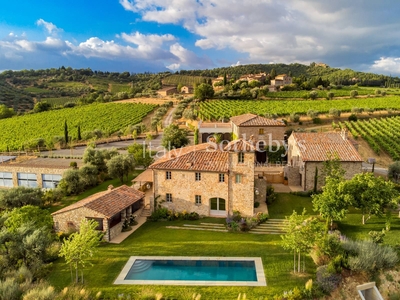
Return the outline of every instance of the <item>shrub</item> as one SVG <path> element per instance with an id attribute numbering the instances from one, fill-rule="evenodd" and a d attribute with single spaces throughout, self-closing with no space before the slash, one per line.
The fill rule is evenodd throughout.
<path id="1" fill-rule="evenodd" d="M 241 213 L 238 211 L 234 211 L 232 216 L 232 220 L 236 222 L 239 222 L 242 218 Z"/>
<path id="2" fill-rule="evenodd" d="M 317 99 L 318 95 L 318 92 L 316 91 L 311 91 L 309 94 L 310 99 L 314 100 Z"/>
<path id="3" fill-rule="evenodd" d="M 290 121 L 293 122 L 299 122 L 300 118 L 300 115 L 299 115 L 295 113 L 291 113 L 290 116 Z"/>
<path id="4" fill-rule="evenodd" d="M 387 92 L 386 91 L 382 91 L 381 94 L 382 96 L 386 96 Z"/>
<path id="5" fill-rule="evenodd" d="M 381 95 L 381 90 L 377 89 L 375 91 L 375 95 Z"/>
<path id="6" fill-rule="evenodd" d="M 4 281 L 0 281 L 0 300 L 19 300 L 21 295 L 22 294 L 18 283 L 13 280 L 15 279 L 9 278 L 8 278 Z"/>
<path id="7" fill-rule="evenodd" d="M 354 122 L 358 120 L 357 116 L 355 114 L 351 114 L 348 118 L 349 121 L 354 121 Z"/>
<path id="8" fill-rule="evenodd" d="M 161 219 L 167 219 L 168 217 L 168 209 L 164 207 L 161 207 L 157 209 L 151 214 L 150 219 L 152 221 L 157 221 Z"/>
<path id="9" fill-rule="evenodd" d="M 341 113 L 341 111 L 335 108 L 331 108 L 329 111 L 329 114 L 334 117 L 340 117 Z"/>
<path id="10" fill-rule="evenodd" d="M 317 118 L 319 114 L 318 111 L 316 111 L 311 109 L 307 111 L 307 116 L 311 118 L 312 119 L 316 118 L 316 116 Z"/>
<path id="11" fill-rule="evenodd" d="M 321 289 L 327 294 L 329 294 L 336 289 L 339 285 L 341 281 L 341 274 L 331 273 L 328 270 L 328 266 L 324 265 L 326 266 L 321 266 L 317 268 L 316 276 L 316 280 Z"/>
<path id="12" fill-rule="evenodd" d="M 334 93 L 332 92 L 328 92 L 327 94 L 327 98 L 328 100 L 332 100 L 334 97 Z"/>
<path id="13" fill-rule="evenodd" d="M 321 118 L 317 117 L 312 119 L 314 125 L 315 124 L 322 124 L 322 122 Z"/>
<path id="14" fill-rule="evenodd" d="M 254 208 L 258 208 L 260 204 L 258 201 L 255 201 L 254 204 Z"/>
<path id="15" fill-rule="evenodd" d="M 23 300 L 52 300 L 56 298 L 56 293 L 53 287 L 45 284 L 42 284 L 30 290 L 23 296 Z"/>
<path id="16" fill-rule="evenodd" d="M 354 97 L 358 96 L 358 91 L 354 90 L 353 89 L 350 93 L 350 97 L 352 98 L 356 98 Z"/>
<path id="17" fill-rule="evenodd" d="M 373 242 L 377 244 L 382 244 L 383 242 L 383 240 L 386 234 L 386 232 L 384 229 L 381 231 L 370 231 L 369 234 Z"/>
<path id="18" fill-rule="evenodd" d="M 352 241 L 350 240 L 343 243 L 343 248 L 348 255 L 348 264 L 350 269 L 356 271 L 367 271 L 371 273 L 380 269 L 385 269 L 393 267 L 397 264 L 398 260 L 398 256 L 396 252 L 392 247 L 380 245 L 368 240 L 356 241 Z"/>
<path id="19" fill-rule="evenodd" d="M 77 162 L 73 161 L 71 162 L 70 163 L 70 167 L 74 169 L 77 169 Z"/>

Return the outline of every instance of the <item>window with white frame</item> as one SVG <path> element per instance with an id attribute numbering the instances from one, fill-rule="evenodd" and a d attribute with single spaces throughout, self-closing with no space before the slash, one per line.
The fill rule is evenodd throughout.
<path id="1" fill-rule="evenodd" d="M 244 163 L 244 152 L 239 152 L 238 155 L 238 163 Z"/>
<path id="2" fill-rule="evenodd" d="M 13 183 L 12 174 L 11 172 L 0 172 L 0 186 L 3 187 L 13 187 Z"/>
<path id="3" fill-rule="evenodd" d="M 42 174 L 42 187 L 44 188 L 48 188 L 52 189 L 56 188 L 62 178 L 62 176 L 61 175 L 51 174 Z"/>
<path id="4" fill-rule="evenodd" d="M 197 172 L 195 174 L 195 181 L 201 181 L 201 173 Z"/>
<path id="5" fill-rule="evenodd" d="M 235 182 L 237 183 L 241 183 L 242 181 L 242 175 L 240 174 L 236 174 L 235 177 Z"/>
<path id="6" fill-rule="evenodd" d="M 18 186 L 33 187 L 38 187 L 37 179 L 37 175 L 36 174 L 28 173 L 17 173 L 18 182 Z"/>
<path id="7" fill-rule="evenodd" d="M 225 182 L 225 174 L 219 174 L 219 182 Z"/>
<path id="8" fill-rule="evenodd" d="M 171 171 L 166 171 L 166 179 L 169 180 L 172 178 L 171 173 Z"/>
<path id="9" fill-rule="evenodd" d="M 200 205 L 201 203 L 201 195 L 195 195 L 195 204 Z"/>
<path id="10" fill-rule="evenodd" d="M 170 193 L 166 193 L 166 202 L 172 202 L 172 194 Z"/>

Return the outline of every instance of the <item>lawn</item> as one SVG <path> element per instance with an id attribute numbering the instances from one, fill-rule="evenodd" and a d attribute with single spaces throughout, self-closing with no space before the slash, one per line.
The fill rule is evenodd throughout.
<path id="1" fill-rule="evenodd" d="M 313 210 L 311 198 L 309 197 L 303 197 L 290 194 L 282 193 L 277 193 L 277 201 L 272 204 L 273 205 L 268 205 L 268 211 L 270 218 L 275 219 L 283 219 L 287 216 L 291 215 L 294 209 L 300 215 L 305 207 L 307 214 L 316 214 Z"/>
<path id="2" fill-rule="evenodd" d="M 100 291 L 108 298 L 115 299 L 120 294 L 130 295 L 132 299 L 141 298 L 137 295 L 144 289 L 151 289 L 154 293 L 161 292 L 164 296 L 173 297 L 173 299 L 184 299 L 196 292 L 201 294 L 203 299 L 237 299 L 239 293 L 246 293 L 248 299 L 269 299 L 274 295 L 290 289 L 296 286 L 301 287 L 312 276 L 315 269 L 311 260 L 307 260 L 307 267 L 311 274 L 302 277 L 292 276 L 290 272 L 293 268 L 292 255 L 281 248 L 279 235 L 259 235 L 247 233 L 230 233 L 168 229 L 165 225 L 180 225 L 190 222 L 194 224 L 198 222 L 216 222 L 211 217 L 197 221 L 148 222 L 132 234 L 129 238 L 119 245 L 105 244 L 99 247 L 98 252 L 92 262 L 94 266 L 85 270 L 86 286 L 95 292 Z M 136 286 L 132 285 L 116 286 L 112 284 L 131 255 L 150 256 L 154 255 L 173 256 L 213 256 L 262 257 L 268 287 L 191 287 L 169 286 Z M 71 281 L 69 268 L 61 260 L 54 263 L 54 268 L 48 279 L 52 285 L 59 289 L 69 285 Z"/>

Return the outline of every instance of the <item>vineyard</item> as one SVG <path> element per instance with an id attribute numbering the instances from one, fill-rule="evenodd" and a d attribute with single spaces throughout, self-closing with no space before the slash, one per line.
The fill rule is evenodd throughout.
<path id="1" fill-rule="evenodd" d="M 0 104 L 5 104 L 6 106 L 11 107 L 16 111 L 21 112 L 30 111 L 33 107 L 33 100 L 29 93 L 25 92 L 14 87 L 5 81 L 0 81 Z"/>
<path id="2" fill-rule="evenodd" d="M 188 86 L 193 87 L 195 84 L 199 84 L 203 83 L 209 79 L 211 78 L 209 77 L 198 76 L 180 75 L 172 75 L 165 77 L 162 81 L 163 85 L 176 85 L 180 84 L 184 86 Z"/>
<path id="3" fill-rule="evenodd" d="M 340 128 L 346 127 L 356 140 L 360 135 L 365 140 L 378 156 L 382 150 L 389 154 L 395 161 L 400 159 L 400 116 L 387 118 L 364 120 L 355 121 L 339 123 Z"/>
<path id="4" fill-rule="evenodd" d="M 124 128 L 141 122 L 143 118 L 155 108 L 156 105 L 128 103 L 124 104 L 118 103 L 109 103 L 105 104 L 95 104 L 45 112 L 0 120 L 1 135 L 0 140 L 0 151 L 13 150 L 21 149 L 22 145 L 28 140 L 32 140 L 40 138 L 47 140 L 55 137 L 64 135 L 64 121 L 67 121 L 70 136 L 76 139 L 78 126 L 79 124 L 82 132 L 88 131 L 92 131 L 96 129 L 106 130 L 112 133 Z"/>
<path id="5" fill-rule="evenodd" d="M 40 99 L 44 102 L 44 101 L 52 105 L 53 106 L 62 106 L 66 103 L 71 102 L 75 103 L 76 102 L 80 99 L 76 97 L 60 97 L 58 98 L 44 98 Z"/>
<path id="6" fill-rule="evenodd" d="M 251 113 L 260 115 L 271 114 L 275 114 L 279 116 L 284 116 L 292 113 L 305 114 L 310 110 L 318 111 L 320 113 L 328 113 L 330 109 L 334 108 L 346 112 L 350 112 L 353 107 L 358 107 L 366 109 L 381 110 L 393 109 L 396 110 L 400 109 L 400 96 L 385 96 L 387 97 L 347 99 L 327 100 L 212 100 L 200 103 L 198 115 L 201 120 L 218 120 L 222 118 L 227 118 L 245 113 Z"/>

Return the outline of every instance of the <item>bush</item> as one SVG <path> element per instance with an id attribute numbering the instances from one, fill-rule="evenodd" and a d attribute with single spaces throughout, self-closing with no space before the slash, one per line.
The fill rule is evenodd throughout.
<path id="1" fill-rule="evenodd" d="M 358 91 L 354 90 L 353 89 L 350 93 L 350 97 L 352 98 L 356 98 L 354 97 L 358 96 Z"/>
<path id="2" fill-rule="evenodd" d="M 329 114 L 334 117 L 340 117 L 341 113 L 341 111 L 335 108 L 331 108 L 329 111 Z"/>
<path id="3" fill-rule="evenodd" d="M 312 119 L 314 125 L 315 124 L 322 124 L 322 122 L 321 118 L 317 117 Z"/>
<path id="4" fill-rule="evenodd" d="M 386 232 L 384 229 L 381 231 L 370 231 L 369 234 L 373 242 L 377 244 L 382 244 L 383 242 L 383 240 L 386 234 Z"/>
<path id="5" fill-rule="evenodd" d="M 386 96 L 387 92 L 386 91 L 382 91 L 381 94 L 382 96 Z"/>
<path id="6" fill-rule="evenodd" d="M 339 285 L 341 281 L 341 274 L 331 273 L 328 270 L 328 266 L 323 266 L 317 267 L 316 278 L 317 283 L 323 291 L 327 294 L 329 294 L 336 289 Z"/>
<path id="7" fill-rule="evenodd" d="M 317 99 L 318 95 L 318 92 L 316 91 L 311 91 L 309 94 L 310 99 L 314 100 Z"/>
<path id="8" fill-rule="evenodd" d="M 290 121 L 293 122 L 299 122 L 300 118 L 300 115 L 296 114 L 297 113 L 293 113 L 291 114 L 290 115 Z"/>
<path id="9" fill-rule="evenodd" d="M 354 122 L 358 120 L 357 116 L 355 114 L 351 114 L 348 118 L 349 121 L 354 121 Z"/>
<path id="10" fill-rule="evenodd" d="M 258 201 L 255 201 L 254 204 L 254 208 L 258 208 L 260 204 Z"/>
<path id="11" fill-rule="evenodd" d="M 386 269 L 391 268 L 395 266 L 399 260 L 396 251 L 392 247 L 380 245 L 368 240 L 356 241 L 352 241 L 350 240 L 343 243 L 343 248 L 348 255 L 348 264 L 350 269 L 356 271 L 361 271 L 374 272 L 380 269 Z"/>
<path id="12" fill-rule="evenodd" d="M 332 100 L 334 97 L 334 93 L 332 92 L 328 92 L 327 94 L 327 98 L 328 100 Z"/>
<path id="13" fill-rule="evenodd" d="M 23 296 L 23 300 L 52 300 L 56 298 L 56 293 L 53 287 L 45 284 L 41 284 L 30 290 Z"/>
<path id="14" fill-rule="evenodd" d="M 0 281 L 0 300 L 19 300 L 22 293 L 19 287 L 19 284 L 12 279 L 13 278 L 8 278 L 4 281 Z"/>
<path id="15" fill-rule="evenodd" d="M 150 219 L 152 221 L 157 221 L 161 219 L 167 219 L 169 215 L 168 213 L 168 209 L 164 207 L 161 207 L 157 209 L 151 214 Z"/>
<path id="16" fill-rule="evenodd" d="M 375 95 L 381 95 L 381 90 L 377 89 L 375 91 Z"/>

